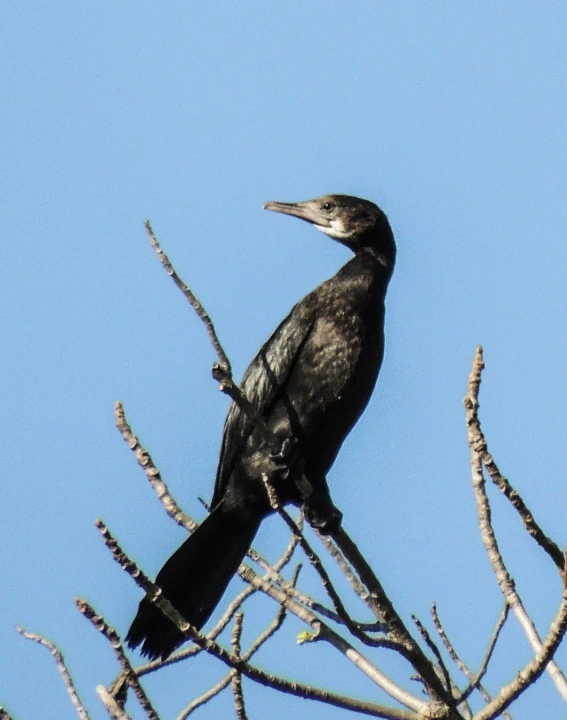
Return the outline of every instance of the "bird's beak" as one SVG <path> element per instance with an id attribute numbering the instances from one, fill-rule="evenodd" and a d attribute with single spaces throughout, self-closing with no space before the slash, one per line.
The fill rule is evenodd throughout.
<path id="1" fill-rule="evenodd" d="M 264 209 L 294 216 L 320 227 L 329 227 L 330 223 L 326 216 L 312 201 L 308 201 L 296 203 L 287 203 L 274 201 L 270 201 L 263 205 Z"/>

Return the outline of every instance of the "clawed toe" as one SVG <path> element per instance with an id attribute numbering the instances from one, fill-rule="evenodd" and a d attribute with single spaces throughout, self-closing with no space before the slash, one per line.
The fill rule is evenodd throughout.
<path id="1" fill-rule="evenodd" d="M 343 516 L 342 512 L 332 505 L 327 507 L 314 507 L 307 505 L 304 507 L 306 521 L 315 529 L 324 535 L 331 534 L 339 529 L 341 525 Z"/>
<path id="2" fill-rule="evenodd" d="M 289 477 L 291 468 L 295 463 L 299 455 L 298 441 L 292 437 L 288 437 L 283 440 L 280 450 L 278 452 L 270 453 L 270 459 L 274 464 L 276 472 L 281 479 L 286 479 Z"/>

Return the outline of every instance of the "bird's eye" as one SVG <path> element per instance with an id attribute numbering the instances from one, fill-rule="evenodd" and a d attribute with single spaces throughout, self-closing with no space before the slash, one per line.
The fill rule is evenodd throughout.
<path id="1" fill-rule="evenodd" d="M 328 211 L 332 210 L 334 206 L 333 204 L 329 202 L 325 202 L 322 206 L 322 208 L 323 210 Z"/>

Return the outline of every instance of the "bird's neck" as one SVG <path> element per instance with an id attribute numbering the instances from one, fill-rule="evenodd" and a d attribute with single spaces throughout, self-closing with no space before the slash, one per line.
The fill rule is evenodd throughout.
<path id="1" fill-rule="evenodd" d="M 348 296 L 353 297 L 365 297 L 369 299 L 376 296 L 382 304 L 392 273 L 393 267 L 382 254 L 374 248 L 361 248 L 355 255 L 337 274 L 336 279 L 348 286 Z"/>
<path id="2" fill-rule="evenodd" d="M 357 257 L 359 257 L 364 265 L 370 265 L 379 264 L 376 270 L 381 274 L 387 274 L 388 280 L 393 271 L 396 257 L 396 247 L 392 230 L 385 216 L 383 217 L 383 223 L 358 240 L 357 246 L 353 249 Z"/>
<path id="3" fill-rule="evenodd" d="M 382 278 L 387 285 L 393 272 L 395 261 L 395 246 L 392 239 L 392 246 L 386 247 L 382 244 L 379 248 L 374 245 L 366 245 L 358 249 L 352 262 L 358 271 L 365 274 L 369 273 L 377 278 Z"/>

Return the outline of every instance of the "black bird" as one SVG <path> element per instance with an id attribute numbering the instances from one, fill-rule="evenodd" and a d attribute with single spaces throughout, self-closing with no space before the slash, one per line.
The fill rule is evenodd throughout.
<path id="1" fill-rule="evenodd" d="M 395 263 L 396 248 L 388 217 L 372 202 L 345 195 L 329 195 L 299 203 L 267 202 L 265 209 L 300 217 L 350 249 L 355 255 L 335 276 L 318 286 L 294 307 L 257 354 L 243 376 L 241 391 L 255 406 L 281 444 L 281 453 L 274 452 L 247 416 L 233 403 L 227 415 L 210 515 L 167 561 L 156 577 L 156 584 L 188 622 L 199 630 L 209 618 L 249 548 L 263 519 L 271 512 L 262 475 L 266 473 L 277 490 L 279 501 L 305 505 L 309 521 L 324 532 L 332 532 L 340 524 L 341 514 L 332 506 L 325 478 L 345 439 L 369 401 L 383 360 L 385 296 Z M 152 658 L 165 658 L 186 639 L 161 612 L 144 598 L 126 637 L 131 648 L 142 644 L 142 653 Z"/>

